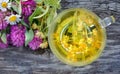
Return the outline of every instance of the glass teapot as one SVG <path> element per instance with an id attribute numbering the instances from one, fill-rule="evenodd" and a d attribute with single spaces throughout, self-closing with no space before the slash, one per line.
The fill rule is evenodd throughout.
<path id="1" fill-rule="evenodd" d="M 105 19 L 101 20 L 97 15 L 90 11 L 86 9 L 82 8 L 73 8 L 65 10 L 58 15 L 54 20 L 50 27 L 49 28 L 48 38 L 50 47 L 52 51 L 59 60 L 69 65 L 76 66 L 83 66 L 91 63 L 97 59 L 100 55 L 104 48 L 106 43 L 106 34 L 105 27 L 106 27 L 115 22 L 115 20 L 113 16 L 107 17 Z"/>

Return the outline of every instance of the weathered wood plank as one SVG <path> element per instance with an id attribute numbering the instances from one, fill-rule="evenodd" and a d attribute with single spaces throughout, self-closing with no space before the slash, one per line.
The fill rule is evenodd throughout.
<path id="1" fill-rule="evenodd" d="M 58 60 L 56 58 L 50 51 L 50 49 L 46 49 L 44 54 L 34 52 L 26 48 L 17 48 L 11 47 L 7 49 L 3 50 L 4 49 L 0 49 L 0 74 L 119 74 L 120 72 L 120 34 L 120 0 L 62 0 L 61 5 L 62 3 L 62 10 L 67 8 L 76 7 L 83 7 L 89 9 L 93 11 L 102 18 L 106 17 L 107 16 L 113 15 L 115 16 L 117 21 L 113 24 L 107 28 L 107 44 L 105 49 L 102 54 L 100 58 L 93 63 L 87 66 L 83 67 L 73 67 L 66 65 L 62 63 Z M 44 52 L 42 49 L 40 52 Z"/>

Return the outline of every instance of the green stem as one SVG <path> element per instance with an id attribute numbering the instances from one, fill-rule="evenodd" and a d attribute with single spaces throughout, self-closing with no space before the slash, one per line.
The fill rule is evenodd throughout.
<path id="1" fill-rule="evenodd" d="M 18 5 L 20 1 L 16 0 L 15 0 L 17 4 L 18 2 Z"/>
<path id="2" fill-rule="evenodd" d="M 32 18 L 34 19 L 40 18 L 47 14 L 48 10 L 49 10 L 50 6 L 47 5 L 47 7 L 43 14 L 42 14 L 38 16 Z"/>
<path id="3" fill-rule="evenodd" d="M 77 10 L 74 14 L 73 20 L 72 31 L 72 35 L 73 43 L 76 39 L 75 40 L 76 37 L 76 33 L 75 35 L 76 31 L 76 24 L 77 18 L 78 14 L 77 16 Z"/>

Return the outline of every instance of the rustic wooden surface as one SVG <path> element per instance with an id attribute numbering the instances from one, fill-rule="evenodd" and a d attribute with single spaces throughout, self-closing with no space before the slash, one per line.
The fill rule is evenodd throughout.
<path id="1" fill-rule="evenodd" d="M 56 58 L 51 52 L 50 49 L 45 50 L 40 50 L 40 52 L 34 52 L 29 49 L 25 48 L 19 48 L 11 47 L 7 49 L 0 49 L 0 74 L 120 74 L 120 0 L 62 0 L 61 5 L 62 3 L 62 9 L 64 9 L 74 7 L 84 7 L 93 11 L 102 18 L 103 18 L 107 16 L 114 15 L 116 19 L 116 23 L 112 24 L 111 26 L 107 27 L 107 44 L 100 58 L 91 64 L 87 66 L 83 67 L 73 67 L 66 65 L 62 63 L 58 60 Z M 45 52 L 44 53 L 44 54 L 41 53 Z"/>

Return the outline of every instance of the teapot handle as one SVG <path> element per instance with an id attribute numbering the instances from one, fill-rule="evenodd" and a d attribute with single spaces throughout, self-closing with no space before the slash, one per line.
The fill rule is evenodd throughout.
<path id="1" fill-rule="evenodd" d="M 100 25 L 101 23 L 102 28 L 104 28 L 110 25 L 115 22 L 115 18 L 112 16 L 108 17 L 107 17 L 102 20 L 99 21 Z"/>

